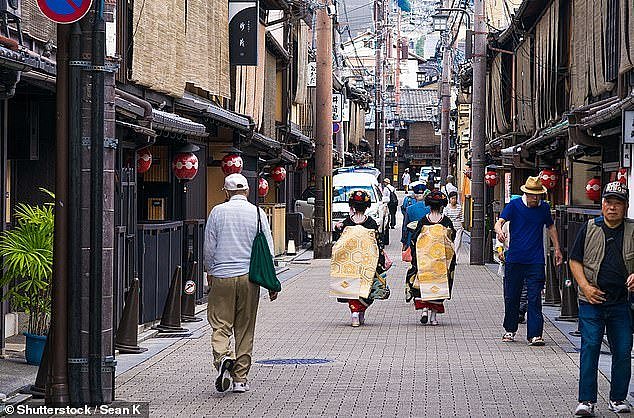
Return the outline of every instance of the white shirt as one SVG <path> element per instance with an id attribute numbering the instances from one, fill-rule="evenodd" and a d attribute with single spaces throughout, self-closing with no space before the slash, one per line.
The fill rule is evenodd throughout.
<path id="1" fill-rule="evenodd" d="M 385 184 L 382 190 L 382 202 L 385 203 L 389 203 L 390 199 L 390 194 L 393 190 L 394 193 L 396 191 L 394 187 L 389 184 Z"/>
<path id="2" fill-rule="evenodd" d="M 443 190 L 447 196 L 453 191 L 457 193 L 458 192 L 458 188 L 454 185 L 451 183 L 447 183 L 443 188 L 445 189 Z"/>
<path id="3" fill-rule="evenodd" d="M 228 201 L 213 208 L 206 223 L 204 249 L 204 262 L 207 273 L 217 278 L 229 278 L 248 274 L 252 247 L 253 242 L 257 232 L 257 217 L 256 206 L 248 202 L 246 196 L 236 195 Z M 260 207 L 262 229 L 267 239 L 270 251 L 274 255 L 272 235 L 266 215 Z"/>
<path id="4" fill-rule="evenodd" d="M 402 184 L 405 185 L 409 185 L 411 181 L 409 173 L 404 173 L 402 177 Z"/>

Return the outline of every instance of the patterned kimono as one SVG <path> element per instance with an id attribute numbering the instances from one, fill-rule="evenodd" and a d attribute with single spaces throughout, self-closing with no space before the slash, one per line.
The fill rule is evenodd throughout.
<path id="1" fill-rule="evenodd" d="M 455 232 L 452 221 L 444 215 L 438 223 L 434 224 L 426 216 L 419 220 L 415 230 L 412 234 L 410 244 L 412 248 L 412 264 L 406 275 L 406 280 L 409 291 L 414 298 L 415 309 L 419 310 L 425 308 L 432 309 L 439 313 L 444 313 L 444 300 L 450 298 L 456 261 L 452 243 L 455 236 Z M 436 299 L 433 296 L 435 292 L 443 296 Z M 424 245 L 424 248 L 417 248 L 417 245 Z"/>
<path id="2" fill-rule="evenodd" d="M 362 277 L 359 285 L 357 278 L 354 280 L 335 280 L 331 285 L 331 294 L 335 296 L 342 296 L 341 293 L 352 290 L 358 293 L 357 288 L 352 289 L 353 285 L 360 286 L 360 293 L 368 296 L 364 297 L 352 298 L 351 296 L 345 297 L 338 297 L 337 301 L 343 303 L 348 303 L 351 312 L 364 312 L 373 301 L 369 296 L 369 292 L 372 285 L 372 280 L 375 273 L 379 274 L 385 271 L 384 267 L 385 261 L 383 253 L 383 243 L 379 236 L 377 222 L 368 216 L 363 223 L 357 224 L 349 216 L 344 219 L 341 228 L 335 228 L 333 235 L 333 240 L 338 241 L 346 227 L 360 226 L 368 230 L 374 242 L 376 240 L 376 247 L 363 251 L 362 256 L 364 260 L 369 258 L 376 259 L 376 266 L 372 267 L 366 271 L 359 270 Z M 331 262 L 331 275 L 334 277 L 350 277 L 349 273 L 339 274 L 334 270 L 343 270 L 357 267 L 361 268 L 363 262 L 345 261 L 340 262 L 336 259 L 337 255 L 333 248 L 333 259 Z M 339 254 L 343 255 L 349 251 L 340 251 Z M 378 254 L 373 252 L 378 248 Z"/>

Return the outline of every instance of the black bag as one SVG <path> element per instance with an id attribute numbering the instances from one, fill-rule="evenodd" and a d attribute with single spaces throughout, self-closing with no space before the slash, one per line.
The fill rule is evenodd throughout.
<path id="1" fill-rule="evenodd" d="M 396 191 L 390 190 L 390 199 L 388 205 L 388 206 L 397 207 L 398 205 L 398 198 L 395 192 Z"/>
<path id="2" fill-rule="evenodd" d="M 278 292 L 281 290 L 281 284 L 277 278 L 274 265 L 273 258 L 271 254 L 265 234 L 262 232 L 261 221 L 260 208 L 256 205 L 258 217 L 258 231 L 254 239 L 250 260 L 249 275 L 249 280 L 254 283 L 271 291 Z"/>

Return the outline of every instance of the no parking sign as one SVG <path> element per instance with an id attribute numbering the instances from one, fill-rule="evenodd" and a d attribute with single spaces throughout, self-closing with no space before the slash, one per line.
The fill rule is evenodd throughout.
<path id="1" fill-rule="evenodd" d="M 45 16 L 56 23 L 67 24 L 75 22 L 85 16 L 90 9 L 93 0 L 37 0 L 38 7 Z"/>

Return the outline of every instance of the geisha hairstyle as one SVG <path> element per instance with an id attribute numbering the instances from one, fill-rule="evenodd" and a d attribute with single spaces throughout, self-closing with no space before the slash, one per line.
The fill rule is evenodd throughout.
<path id="1" fill-rule="evenodd" d="M 352 193 L 349 199 L 349 205 L 358 212 L 365 212 L 371 205 L 370 195 L 366 192 L 361 190 L 357 190 Z"/>
<path id="2" fill-rule="evenodd" d="M 438 190 L 432 190 L 425 198 L 425 204 L 430 207 L 431 210 L 439 212 L 442 211 L 442 208 L 447 205 L 448 202 L 445 194 Z"/>

